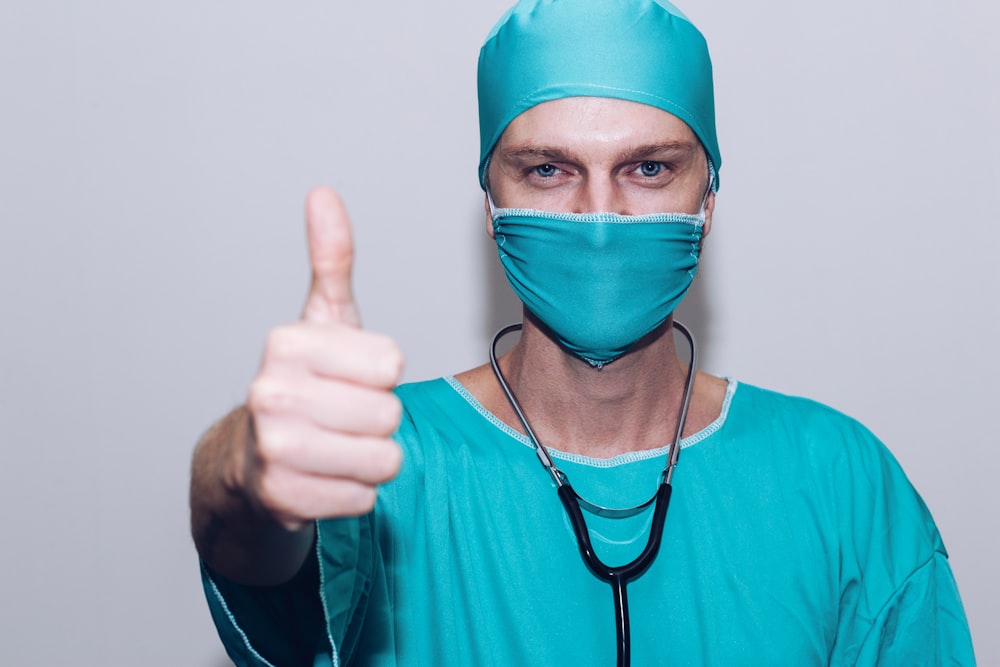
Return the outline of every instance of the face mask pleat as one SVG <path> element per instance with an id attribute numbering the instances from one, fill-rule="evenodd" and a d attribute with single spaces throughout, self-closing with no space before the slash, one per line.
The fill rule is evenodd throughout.
<path id="1" fill-rule="evenodd" d="M 497 209 L 490 204 L 500 260 L 513 290 L 527 307 L 553 333 L 562 346 L 580 358 L 598 367 L 613 361 L 666 320 L 688 290 L 696 271 L 705 216 L 675 213 L 629 216 L 607 213 L 571 214 L 519 209 Z"/>

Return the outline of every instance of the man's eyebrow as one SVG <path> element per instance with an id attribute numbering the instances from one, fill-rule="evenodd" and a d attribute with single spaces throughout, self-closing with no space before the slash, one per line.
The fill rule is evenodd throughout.
<path id="1" fill-rule="evenodd" d="M 616 162 L 631 162 L 657 158 L 671 157 L 675 159 L 683 159 L 694 154 L 698 146 L 697 142 L 684 140 L 674 140 L 670 141 L 629 147 L 620 152 L 616 158 Z M 521 145 L 502 149 L 499 156 L 506 161 L 527 162 L 572 161 L 577 158 L 574 153 L 563 148 L 553 146 L 537 145 Z"/>
<path id="2" fill-rule="evenodd" d="M 500 151 L 500 155 L 504 160 L 519 161 L 566 161 L 572 158 L 572 153 L 556 147 L 525 145 L 520 146 L 514 146 Z"/>
<path id="3" fill-rule="evenodd" d="M 686 159 L 693 155 L 698 147 L 697 141 L 677 140 L 627 148 L 619 153 L 617 158 L 617 162 L 633 162 L 659 158 Z"/>

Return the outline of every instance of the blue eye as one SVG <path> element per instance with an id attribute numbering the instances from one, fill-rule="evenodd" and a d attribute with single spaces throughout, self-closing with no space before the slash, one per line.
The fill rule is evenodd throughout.
<path id="1" fill-rule="evenodd" d="M 558 170 L 554 165 L 546 163 L 547 164 L 540 165 L 534 168 L 534 172 L 538 175 L 545 178 L 554 176 Z"/>
<path id="2" fill-rule="evenodd" d="M 664 168 L 663 163 L 652 161 L 645 161 L 640 165 L 639 170 L 643 177 L 654 177 L 660 174 Z"/>

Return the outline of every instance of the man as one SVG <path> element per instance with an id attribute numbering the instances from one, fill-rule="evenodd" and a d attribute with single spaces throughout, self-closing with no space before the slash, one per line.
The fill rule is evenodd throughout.
<path id="1" fill-rule="evenodd" d="M 715 131 L 711 68 L 704 39 L 678 10 L 663 0 L 524 0 L 499 22 L 480 53 L 481 177 L 488 225 L 511 285 L 527 307 L 519 340 L 500 360 L 450 378 L 396 388 L 403 360 L 393 341 L 361 329 L 349 281 L 352 256 L 349 221 L 335 193 L 319 189 L 308 197 L 307 216 L 313 279 L 301 321 L 273 331 L 247 402 L 211 429 L 196 450 L 192 481 L 192 521 L 212 613 L 232 658 L 240 665 L 611 665 L 684 665 L 973 664 L 972 650 L 960 600 L 934 522 L 890 455 L 864 427 L 826 407 L 699 373 L 690 378 L 675 349 L 671 313 L 690 285 L 712 218 L 722 162 Z"/>

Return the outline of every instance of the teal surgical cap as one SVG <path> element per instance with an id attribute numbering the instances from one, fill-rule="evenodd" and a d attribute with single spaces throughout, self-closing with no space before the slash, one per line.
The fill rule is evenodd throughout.
<path id="1" fill-rule="evenodd" d="M 491 151 L 510 122 L 521 113 L 541 103 L 566 97 L 585 96 L 616 98 L 645 104 L 665 110 L 683 120 L 701 141 L 717 173 L 722 163 L 716 134 L 712 69 L 707 44 L 700 32 L 678 9 L 665 0 L 521 0 L 502 17 L 487 37 L 479 55 L 478 82 L 481 149 L 479 168 L 480 183 L 485 189 L 485 173 Z"/>

